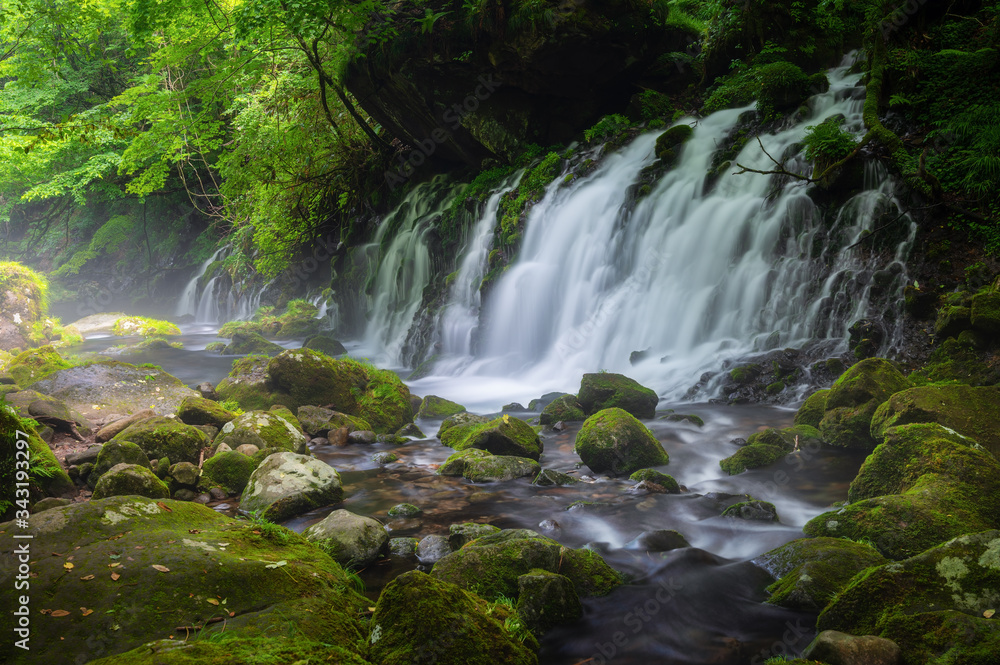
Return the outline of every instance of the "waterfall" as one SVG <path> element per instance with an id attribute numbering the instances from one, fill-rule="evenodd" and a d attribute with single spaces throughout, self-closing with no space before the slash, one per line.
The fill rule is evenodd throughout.
<path id="1" fill-rule="evenodd" d="M 831 353 L 846 350 L 846 327 L 869 312 L 869 277 L 879 266 L 852 245 L 879 223 L 879 214 L 897 207 L 890 178 L 871 166 L 865 176 L 873 185 L 852 198 L 832 220 L 813 202 L 803 181 L 750 173 L 735 175 L 733 166 L 712 185 L 707 177 L 713 157 L 752 106 L 679 121 L 695 127 L 674 168 L 665 174 L 637 204 L 631 199 L 642 170 L 654 163 L 655 133 L 646 133 L 615 154 L 607 156 L 593 173 L 566 185 L 557 178 L 529 214 L 519 255 L 491 291 L 479 320 L 468 315 L 481 274 L 460 270 L 441 320 L 441 343 L 455 359 L 469 356 L 471 336 L 477 325 L 483 328 L 473 361 L 437 363 L 438 378 L 425 379 L 425 391 L 465 396 L 466 400 L 526 398 L 551 390 L 574 391 L 583 373 L 605 370 L 627 373 L 670 399 L 678 399 L 705 372 L 772 348 L 801 346 L 821 339 Z M 848 60 L 829 72 L 830 90 L 811 98 L 806 118 L 746 144 L 732 162 L 764 172 L 776 166 L 767 155 L 786 158 L 786 168 L 808 175 L 812 167 L 798 152 L 807 127 L 842 113 L 846 131 L 862 134 L 863 89 Z M 478 248 L 467 251 L 465 261 L 481 261 L 491 235 L 478 229 Z M 643 361 L 630 364 L 631 352 L 648 350 Z M 904 240 L 894 258 L 901 263 L 909 246 Z"/>
<path id="2" fill-rule="evenodd" d="M 199 283 L 204 274 L 213 263 L 218 260 L 219 255 L 227 249 L 223 247 L 216 250 L 200 267 L 198 271 L 187 284 L 179 299 L 175 311 L 175 315 L 179 317 L 184 316 L 197 316 L 200 304 L 199 299 Z"/>

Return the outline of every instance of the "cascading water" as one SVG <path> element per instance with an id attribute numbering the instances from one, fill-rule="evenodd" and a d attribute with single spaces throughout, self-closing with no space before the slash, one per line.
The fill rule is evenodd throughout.
<path id="1" fill-rule="evenodd" d="M 203 276 L 208 269 L 219 257 L 227 248 L 223 247 L 215 251 L 201 266 L 199 270 L 187 284 L 177 304 L 175 311 L 175 315 L 179 317 L 184 316 L 197 316 L 200 304 L 199 293 L 208 290 L 199 288 L 199 284 Z"/>
<path id="2" fill-rule="evenodd" d="M 217 325 L 232 320 L 249 320 L 254 314 L 260 305 L 262 297 L 273 284 L 273 280 L 262 285 L 246 287 L 240 284 L 232 284 L 230 279 L 217 271 L 205 282 L 204 277 L 215 263 L 230 256 L 231 245 L 222 246 L 202 265 L 186 286 L 174 312 L 177 317 L 190 316 L 194 318 L 194 323 Z"/>
<path id="3" fill-rule="evenodd" d="M 523 399 L 550 390 L 574 390 L 582 374 L 600 369 L 624 372 L 675 401 L 706 371 L 771 348 L 826 340 L 832 352 L 844 345 L 848 325 L 868 312 L 868 286 L 860 284 L 849 294 L 844 280 L 875 270 L 851 244 L 878 223 L 879 213 L 895 206 L 892 182 L 881 173 L 878 185 L 855 196 L 832 221 L 826 221 L 799 179 L 778 183 L 775 176 L 750 173 L 724 175 L 709 189 L 707 176 L 713 155 L 749 108 L 721 111 L 699 121 L 689 118 L 680 122 L 696 125 L 676 167 L 664 175 L 647 196 L 632 207 L 629 194 L 644 168 L 653 163 L 656 134 L 644 134 L 623 150 L 606 158 L 594 173 L 565 186 L 558 178 L 530 212 L 519 257 L 496 284 L 481 315 L 484 333 L 474 362 L 439 362 L 439 374 L 460 371 L 460 376 L 423 378 L 417 390 L 464 397 L 464 403 L 498 404 L 498 400 Z M 848 131 L 863 132 L 861 75 L 849 73 L 851 63 L 847 60 L 830 73 L 830 90 L 811 99 L 807 116 L 792 126 L 747 144 L 733 162 L 765 172 L 776 166 L 768 156 L 797 155 L 807 127 L 840 114 Z M 466 316 L 463 330 L 448 313 L 465 306 L 467 290 L 479 288 L 471 271 L 464 284 L 453 286 L 442 324 L 442 341 L 454 356 L 468 355 L 467 339 L 479 321 Z M 812 166 L 798 155 L 785 162 L 787 169 L 808 175 Z M 647 360 L 631 367 L 631 352 L 647 350 Z M 897 249 L 897 261 L 905 257 L 908 240 Z"/>

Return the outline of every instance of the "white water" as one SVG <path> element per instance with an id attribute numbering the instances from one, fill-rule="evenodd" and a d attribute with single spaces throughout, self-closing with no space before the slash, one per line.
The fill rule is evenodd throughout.
<path id="1" fill-rule="evenodd" d="M 225 248 L 218 249 L 203 263 L 198 271 L 187 284 L 179 300 L 175 310 L 175 315 L 179 317 L 189 315 L 196 316 L 199 308 L 199 288 L 198 284 L 200 279 L 211 264 L 216 261 Z"/>
<path id="2" fill-rule="evenodd" d="M 827 249 L 811 257 L 813 242 L 820 232 L 847 240 L 837 245 L 845 248 L 878 223 L 876 212 L 893 201 L 892 183 L 870 168 L 868 180 L 881 179 L 849 202 L 834 220 L 824 220 L 800 180 L 780 185 L 773 175 L 724 175 L 709 193 L 704 188 L 713 153 L 749 108 L 721 111 L 701 120 L 683 119 L 696 128 L 676 167 L 658 181 L 649 195 L 632 208 L 627 194 L 643 168 L 653 163 L 656 134 L 644 134 L 618 153 L 605 158 L 596 172 L 565 187 L 558 178 L 530 213 L 519 257 L 495 286 L 481 315 L 484 334 L 474 359 L 469 361 L 469 339 L 477 324 L 468 290 L 478 290 L 477 274 L 472 270 L 451 288 L 452 298 L 442 319 L 442 342 L 453 358 L 438 364 L 438 375 L 414 383 L 418 394 L 435 393 L 491 409 L 508 400 L 524 401 L 550 390 L 576 392 L 582 374 L 603 369 L 627 374 L 675 401 L 706 371 L 717 369 L 726 359 L 740 359 L 765 350 L 764 342 L 776 332 L 779 347 L 796 347 L 813 340 L 829 340 L 831 352 L 844 349 L 847 326 L 869 312 L 867 287 L 845 298 L 844 277 L 878 267 L 866 263 L 858 249 Z M 793 152 L 809 126 L 843 113 L 848 131 L 863 133 L 860 75 L 848 74 L 849 62 L 830 72 L 831 89 L 811 100 L 808 118 L 761 141 L 768 154 L 778 157 Z M 755 140 L 747 144 L 734 162 L 765 171 L 775 166 Z M 800 155 L 785 166 L 808 175 L 811 167 Z M 650 349 L 647 361 L 631 366 L 631 352 Z M 412 299 L 403 309 L 410 320 L 419 303 Z M 489 234 L 483 233 L 484 244 L 466 255 L 488 251 Z M 905 242 L 896 253 L 903 259 Z"/>

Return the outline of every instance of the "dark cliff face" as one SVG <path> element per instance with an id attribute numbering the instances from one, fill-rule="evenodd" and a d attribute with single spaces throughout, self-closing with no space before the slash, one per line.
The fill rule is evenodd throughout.
<path id="1" fill-rule="evenodd" d="M 699 37 L 687 28 L 667 27 L 664 17 L 653 14 L 648 3 L 620 0 L 609 2 L 569 0 L 536 2 L 485 2 L 480 14 L 468 14 L 455 2 L 439 8 L 447 12 L 427 32 L 423 10 L 408 9 L 405 2 L 392 19 L 397 36 L 370 48 L 347 68 L 345 83 L 362 107 L 396 138 L 432 159 L 478 166 L 485 159 L 511 161 L 527 141 L 545 145 L 569 141 L 605 114 L 624 110 L 633 95 L 647 88 L 665 90 L 686 82 L 694 73 L 675 64 L 668 54 L 692 52 Z"/>

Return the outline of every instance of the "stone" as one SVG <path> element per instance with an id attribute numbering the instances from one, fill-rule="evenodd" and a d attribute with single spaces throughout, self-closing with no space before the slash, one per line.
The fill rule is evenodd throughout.
<path id="1" fill-rule="evenodd" d="M 130 425 L 115 436 L 111 442 L 134 442 L 150 458 L 167 457 L 173 462 L 185 461 L 198 464 L 202 449 L 210 445 L 210 440 L 204 433 L 192 426 L 184 424 L 175 419 L 157 416 Z"/>
<path id="2" fill-rule="evenodd" d="M 225 451 L 214 455 L 210 458 L 204 461 L 198 485 L 201 489 L 221 488 L 229 495 L 237 495 L 243 492 L 258 464 L 254 458 L 237 451 Z"/>
<path id="3" fill-rule="evenodd" d="M 314 436 L 325 436 L 332 430 L 337 430 L 343 427 L 347 428 L 349 432 L 359 430 L 371 430 L 371 426 L 362 419 L 322 407 L 306 405 L 298 408 L 297 417 L 304 431 Z"/>
<path id="4" fill-rule="evenodd" d="M 683 535 L 674 530 L 663 529 L 643 532 L 634 538 L 625 545 L 625 549 L 630 549 L 651 552 L 663 552 L 686 547 L 690 547 L 690 545 Z"/>
<path id="5" fill-rule="evenodd" d="M 375 432 L 368 430 L 356 430 L 358 431 L 353 431 L 348 434 L 348 442 L 354 444 L 370 445 L 377 442 L 377 436 Z"/>
<path id="6" fill-rule="evenodd" d="M 302 346 L 306 348 L 323 353 L 332 358 L 344 355 L 348 352 L 343 344 L 334 338 L 324 335 L 315 335 L 308 338 Z"/>
<path id="7" fill-rule="evenodd" d="M 583 609 L 573 583 L 569 578 L 546 570 L 536 569 L 518 577 L 518 592 L 516 610 L 519 617 L 535 634 L 539 635 L 558 625 L 575 623 L 583 616 Z"/>
<path id="8" fill-rule="evenodd" d="M 170 466 L 168 473 L 171 478 L 179 485 L 189 487 L 194 487 L 198 484 L 198 480 L 201 472 L 197 465 L 187 462 L 180 462 Z"/>
<path id="9" fill-rule="evenodd" d="M 872 635 L 855 636 L 831 630 L 820 632 L 802 653 L 803 658 L 824 662 L 830 665 L 902 665 L 900 647 L 890 640 Z"/>
<path id="10" fill-rule="evenodd" d="M 32 514 L 41 512 L 43 511 L 61 507 L 72 504 L 69 499 L 53 497 L 46 497 L 34 503 L 31 510 Z"/>
<path id="11" fill-rule="evenodd" d="M 415 557 L 416 550 L 418 542 L 417 538 L 407 537 L 396 537 L 389 540 L 389 553 L 394 556 L 409 557 Z"/>
<path id="12" fill-rule="evenodd" d="M 389 517 L 413 517 L 419 515 L 423 512 L 420 508 L 412 504 L 406 503 L 401 503 L 390 508 L 387 513 Z"/>
<path id="13" fill-rule="evenodd" d="M 92 445 L 80 452 L 66 454 L 65 463 L 68 465 L 79 465 L 88 462 L 96 462 L 102 448 L 102 445 Z"/>
<path id="14" fill-rule="evenodd" d="M 225 443 L 231 448 L 246 444 L 254 445 L 261 449 L 273 447 L 282 448 L 302 455 L 308 451 L 308 439 L 298 427 L 276 413 L 268 411 L 247 411 L 223 426 L 216 440 L 217 444 Z"/>
<path id="15" fill-rule="evenodd" d="M 855 364 L 835 382 L 827 396 L 825 411 L 818 428 L 823 441 L 833 446 L 871 451 L 879 442 L 871 436 L 871 421 L 878 407 L 896 393 L 911 387 L 909 382 L 894 364 L 882 358 L 871 358 Z"/>
<path id="16" fill-rule="evenodd" d="M 579 479 L 551 469 L 542 469 L 535 478 L 533 484 L 539 486 L 559 486 L 575 484 L 581 482 Z"/>
<path id="17" fill-rule="evenodd" d="M 547 405 L 540 414 L 539 421 L 541 425 L 553 425 L 559 422 L 569 422 L 582 421 L 586 419 L 583 407 L 574 395 L 565 395 L 556 399 Z"/>
<path id="18" fill-rule="evenodd" d="M 668 464 L 669 458 L 659 442 L 646 427 L 627 411 L 619 408 L 610 408 L 596 413 L 585 421 L 575 440 L 575 450 L 587 466 L 596 473 L 608 472 L 614 475 L 628 474 L 640 469 Z"/>
<path id="19" fill-rule="evenodd" d="M 87 477 L 87 483 L 93 489 L 100 478 L 112 468 L 121 464 L 139 465 L 151 470 L 149 459 L 144 451 L 136 444 L 126 441 L 112 441 L 103 445 L 93 466 Z"/>
<path id="20" fill-rule="evenodd" d="M 386 551 L 389 537 L 382 525 L 374 519 L 357 515 L 346 510 L 340 509 L 332 512 L 324 519 L 305 530 L 303 536 L 329 554 L 340 564 L 346 567 L 360 568 L 371 564 Z"/>
<path id="21" fill-rule="evenodd" d="M 184 399 L 181 403 L 177 413 L 178 418 L 183 422 L 190 425 L 211 425 L 220 429 L 227 423 L 235 419 L 238 415 L 223 408 L 218 402 L 201 397 L 192 396 Z"/>
<path id="22" fill-rule="evenodd" d="M 604 409 L 619 408 L 638 418 L 653 418 L 659 398 L 654 391 L 623 375 L 610 373 L 584 374 L 577 400 L 586 414 L 592 415 Z"/>
<path id="23" fill-rule="evenodd" d="M 237 446 L 235 451 L 246 456 L 251 457 L 257 454 L 260 449 L 257 445 L 247 443 Z"/>
<path id="24" fill-rule="evenodd" d="M 116 465 L 103 474 L 97 482 L 91 500 L 96 500 L 116 496 L 134 495 L 157 499 L 164 499 L 169 498 L 169 490 L 166 484 L 159 480 L 148 467 L 124 463 Z"/>
<path id="25" fill-rule="evenodd" d="M 416 550 L 416 556 L 421 563 L 426 564 L 434 564 L 452 551 L 448 537 L 437 534 L 432 534 L 425 537 L 419 541 Z"/>
<path id="26" fill-rule="evenodd" d="M 247 331 L 233 333 L 232 341 L 222 350 L 222 355 L 244 355 L 249 354 L 269 356 L 274 356 L 281 353 L 285 350 L 284 347 L 269 341 L 258 333 Z"/>
<path id="27" fill-rule="evenodd" d="M 399 457 L 393 453 L 387 452 L 380 452 L 372 455 L 371 459 L 375 463 L 381 465 L 390 464 L 399 461 Z"/>
<path id="28" fill-rule="evenodd" d="M 269 455 L 253 473 L 243 494 L 240 510 L 246 514 L 258 514 L 272 521 L 280 521 L 319 507 L 336 504 L 344 498 L 339 474 L 334 468 L 317 459 L 289 452 L 282 452 Z"/>
<path id="29" fill-rule="evenodd" d="M 488 535 L 501 532 L 499 528 L 495 526 L 487 524 L 473 523 L 450 524 L 448 540 L 452 550 L 457 550 L 473 540 Z"/>
<path id="30" fill-rule="evenodd" d="M 456 414 L 467 411 L 464 406 L 440 397 L 432 395 L 429 395 L 424 398 L 416 415 L 420 419 L 443 419 Z"/>
<path id="31" fill-rule="evenodd" d="M 633 473 L 629 478 L 634 482 L 651 482 L 663 488 L 665 492 L 672 493 L 680 493 L 680 487 L 674 478 L 668 474 L 664 474 L 654 469 L 642 469 Z"/>
<path id="32" fill-rule="evenodd" d="M 463 477 L 473 482 L 502 482 L 524 477 L 533 478 L 540 470 L 539 464 L 534 460 L 529 458 L 503 455 L 490 455 L 467 459 L 463 471 Z"/>
<path id="33" fill-rule="evenodd" d="M 203 398 L 211 400 L 219 400 L 214 385 L 211 383 L 206 381 L 199 384 L 196 388 Z"/>
<path id="34" fill-rule="evenodd" d="M 772 503 L 758 500 L 750 500 L 731 505 L 724 510 L 722 514 L 724 518 L 748 520 L 752 521 L 779 522 L 776 508 Z"/>
<path id="35" fill-rule="evenodd" d="M 445 444 L 459 451 L 474 448 L 484 450 L 496 455 L 529 458 L 537 462 L 543 450 L 542 442 L 533 428 L 522 420 L 506 415 L 462 429 L 460 437 L 454 435 L 458 427 L 447 431 L 446 439 L 441 439 Z"/>

